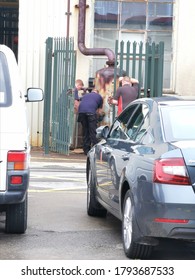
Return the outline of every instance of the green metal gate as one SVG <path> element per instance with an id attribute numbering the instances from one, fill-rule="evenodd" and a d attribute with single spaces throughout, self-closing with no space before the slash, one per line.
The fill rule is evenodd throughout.
<path id="1" fill-rule="evenodd" d="M 70 147 L 73 143 L 77 143 L 77 139 L 72 139 L 77 137 L 77 127 L 75 124 L 73 105 L 74 101 L 73 90 L 75 82 L 76 62 L 76 54 L 74 50 L 74 44 L 73 39 L 61 38 L 48 38 L 46 42 L 45 81 L 44 117 L 43 126 L 43 144 L 46 155 L 51 151 L 52 151 L 64 154 L 69 154 Z M 162 95 L 163 79 L 164 47 L 163 41 L 158 44 L 152 43 L 153 44 L 146 43 L 146 44 L 134 42 L 132 43 L 128 41 L 127 43 L 116 41 L 115 49 L 116 59 L 114 74 L 114 92 L 116 92 L 116 78 L 117 74 L 121 75 L 125 71 L 127 75 L 137 78 L 140 82 L 139 97 L 153 97 Z"/>
<path id="2" fill-rule="evenodd" d="M 115 69 L 119 68 L 119 72 L 121 76 L 124 70 L 128 76 L 133 77 L 138 79 L 140 84 L 139 97 L 146 97 L 150 96 L 153 97 L 162 96 L 163 88 L 163 76 L 164 54 L 164 41 L 157 44 L 153 42 L 152 44 L 140 42 L 141 43 L 127 41 L 129 42 L 125 43 L 124 41 L 119 42 L 117 40 L 115 46 L 115 51 L 117 59 L 116 60 Z M 116 64 L 119 63 L 119 66 Z"/>
<path id="3" fill-rule="evenodd" d="M 43 132 L 43 144 L 46 155 L 51 151 L 63 154 L 69 154 L 70 147 L 73 140 L 74 116 L 74 102 L 73 91 L 75 80 L 76 56 L 74 49 L 74 44 L 73 39 L 61 38 L 48 38 L 46 41 L 46 50 L 45 73 L 45 94 L 44 109 Z"/>

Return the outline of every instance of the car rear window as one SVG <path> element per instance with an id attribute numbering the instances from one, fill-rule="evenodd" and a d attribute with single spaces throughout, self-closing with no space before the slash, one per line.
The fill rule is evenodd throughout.
<path id="1" fill-rule="evenodd" d="M 0 107 L 7 107 L 11 105 L 12 101 L 11 89 L 10 78 L 7 62 L 6 58 L 4 54 L 5 53 L 0 52 Z"/>
<path id="2" fill-rule="evenodd" d="M 182 140 L 195 140 L 195 105 L 183 105 L 181 106 L 169 106 L 161 107 L 162 124 L 165 138 L 166 141 L 170 141 L 170 142 Z"/>

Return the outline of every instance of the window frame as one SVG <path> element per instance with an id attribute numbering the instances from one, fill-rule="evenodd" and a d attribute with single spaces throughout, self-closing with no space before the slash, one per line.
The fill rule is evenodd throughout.
<path id="1" fill-rule="evenodd" d="M 163 88 L 171 91 L 171 74 L 172 70 L 173 46 L 173 28 L 174 10 L 175 0 L 104 0 L 106 1 L 99 0 L 95 0 L 95 6 L 97 2 L 109 2 L 118 3 L 118 8 L 116 16 L 118 16 L 117 23 L 115 28 L 107 28 L 106 26 L 97 28 L 94 25 L 94 35 L 96 32 L 96 38 L 100 38 L 99 42 L 103 41 L 100 43 L 99 47 L 106 47 L 112 49 L 114 52 L 114 46 L 111 38 L 104 37 L 104 32 L 112 31 L 114 37 L 119 41 L 126 41 L 125 37 L 131 38 L 129 40 L 134 41 L 135 35 L 140 41 L 151 43 L 156 40 L 157 42 L 165 40 L 165 53 L 164 57 L 165 63 Z M 146 5 L 146 15 L 145 28 L 132 28 L 126 29 L 121 28 L 121 22 L 122 14 L 121 16 L 122 6 L 124 3 L 141 4 L 141 3 Z M 162 6 L 170 5 L 170 16 L 168 16 L 172 18 L 172 23 L 170 23 L 170 19 L 167 19 L 168 24 L 167 22 L 163 27 L 163 23 L 151 26 L 150 22 L 149 7 L 151 5 Z M 96 62 L 97 58 L 95 55 L 93 59 L 94 61 L 93 71 L 95 76 L 96 71 L 105 63 L 105 58 L 101 57 L 98 57 L 98 61 Z M 155 18 L 157 21 L 161 18 L 156 15 Z M 104 38 L 107 38 L 107 42 L 104 46 Z M 166 16 L 162 16 L 162 19 L 168 17 Z M 161 40 L 161 33 L 163 38 Z M 110 45 L 108 44 L 110 40 Z M 95 16 L 95 9 L 94 14 Z M 94 41 L 95 44 L 95 38 Z"/>
<path id="2" fill-rule="evenodd" d="M 12 102 L 12 97 L 11 82 L 10 75 L 8 67 L 8 65 L 6 57 L 4 53 L 0 51 L 0 77 L 1 81 L 0 82 L 3 84 L 2 89 L 2 95 L 4 91 L 4 102 L 1 102 L 1 99 L 0 102 L 0 107 L 7 107 L 11 106 Z M 0 90 L 1 92 L 1 88 Z"/>

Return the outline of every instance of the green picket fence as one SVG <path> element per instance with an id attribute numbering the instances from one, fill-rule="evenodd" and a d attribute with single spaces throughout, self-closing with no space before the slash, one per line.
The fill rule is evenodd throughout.
<path id="1" fill-rule="evenodd" d="M 124 70 L 128 76 L 133 77 L 138 79 L 140 84 L 139 95 L 140 96 L 148 97 L 149 96 L 153 97 L 162 96 L 163 86 L 163 75 L 164 53 L 164 41 L 157 44 L 153 42 L 152 44 L 140 42 L 133 42 L 133 43 L 129 41 L 125 43 L 124 41 L 119 42 L 117 40 L 115 46 L 116 59 L 116 63 L 115 68 L 119 67 L 119 72 L 122 76 Z"/>

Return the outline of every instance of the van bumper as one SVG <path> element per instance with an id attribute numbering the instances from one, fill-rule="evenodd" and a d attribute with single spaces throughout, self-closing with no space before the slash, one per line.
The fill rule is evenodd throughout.
<path id="1" fill-rule="evenodd" d="M 8 182 L 7 186 L 7 190 L 5 191 L 0 192 L 0 205 L 15 204 L 23 202 L 24 199 L 29 186 L 29 170 L 24 170 L 26 171 L 12 171 L 8 172 L 8 178 L 7 182 Z M 11 181 L 12 176 L 21 176 L 22 178 L 22 183 L 20 184 L 12 184 Z"/>

